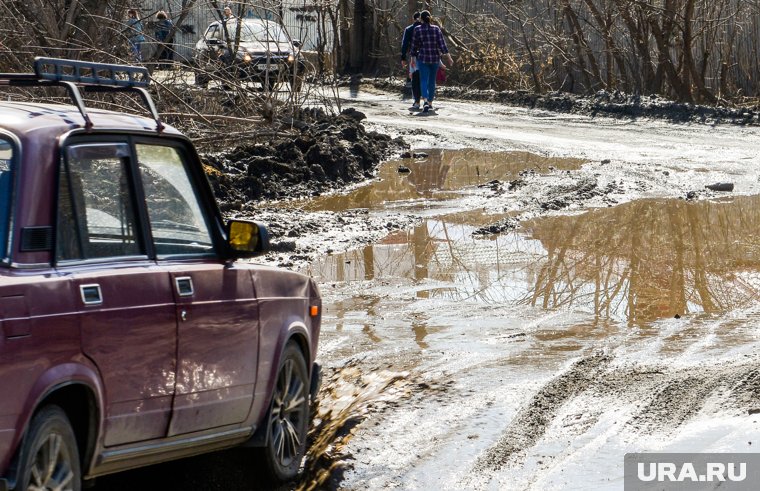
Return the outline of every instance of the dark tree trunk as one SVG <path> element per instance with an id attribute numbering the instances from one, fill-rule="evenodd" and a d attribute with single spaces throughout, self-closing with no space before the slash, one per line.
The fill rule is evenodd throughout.
<path id="1" fill-rule="evenodd" d="M 367 33 L 365 29 L 366 5 L 365 0 L 354 0 L 350 39 L 350 50 L 349 71 L 353 73 L 358 73 L 362 71 L 365 61 L 365 50 L 367 38 L 372 33 Z"/>

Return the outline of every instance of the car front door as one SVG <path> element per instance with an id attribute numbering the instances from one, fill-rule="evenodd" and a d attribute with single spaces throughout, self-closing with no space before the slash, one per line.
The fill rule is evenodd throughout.
<path id="1" fill-rule="evenodd" d="M 76 141 L 67 146 L 59 180 L 58 217 L 56 248 L 56 263 L 59 271 L 73 282 L 74 301 L 77 306 L 83 351 L 97 366 L 103 380 L 105 399 L 103 445 L 110 446 L 165 437 L 168 428 L 175 381 L 176 349 L 176 314 L 168 271 L 148 258 L 144 234 L 138 224 L 137 202 L 134 193 L 131 151 L 127 141 L 106 141 L 102 140 Z"/>
<path id="2" fill-rule="evenodd" d="M 158 263 L 169 270 L 176 304 L 178 324 L 177 379 L 169 436 L 240 423 L 246 419 L 252 404 L 258 357 L 258 307 L 254 294 L 252 278 L 249 270 L 221 260 L 215 250 L 212 231 L 214 223 L 197 184 L 203 176 L 194 175 L 187 166 L 187 159 L 193 157 L 181 147 L 148 142 L 135 144 L 146 201 L 152 239 Z"/>

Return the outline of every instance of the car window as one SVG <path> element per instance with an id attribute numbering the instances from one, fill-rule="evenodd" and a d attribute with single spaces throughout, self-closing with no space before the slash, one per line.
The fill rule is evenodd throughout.
<path id="1" fill-rule="evenodd" d="M 261 40 L 266 39 L 279 42 L 287 42 L 290 41 L 280 25 L 269 23 L 263 24 L 255 23 L 246 25 L 254 38 Z"/>
<path id="2" fill-rule="evenodd" d="M 7 252 L 8 234 L 11 219 L 10 215 L 12 188 L 12 165 L 14 154 L 14 148 L 9 140 L 0 136 L 0 257 L 5 257 Z"/>
<path id="3" fill-rule="evenodd" d="M 274 42 L 281 42 L 285 43 L 290 41 L 281 26 L 273 23 L 251 22 L 244 22 L 241 29 L 241 42 L 262 42 L 266 40 Z M 229 34 L 230 38 L 235 38 L 237 26 L 236 22 L 228 22 L 226 27 Z"/>
<path id="4" fill-rule="evenodd" d="M 174 147 L 146 144 L 137 144 L 136 149 L 155 249 L 159 256 L 182 254 L 209 254 L 214 252 L 211 235 L 198 198 L 179 151 Z"/>
<path id="5" fill-rule="evenodd" d="M 208 29 L 205 35 L 206 39 L 220 40 L 220 30 L 218 24 L 212 24 Z"/>
<path id="6" fill-rule="evenodd" d="M 67 157 L 62 167 L 59 183 L 58 216 L 56 257 L 60 260 L 70 260 L 145 255 L 145 250 L 139 236 L 128 174 L 129 156 L 129 146 L 125 143 L 76 144 L 67 148 Z"/>

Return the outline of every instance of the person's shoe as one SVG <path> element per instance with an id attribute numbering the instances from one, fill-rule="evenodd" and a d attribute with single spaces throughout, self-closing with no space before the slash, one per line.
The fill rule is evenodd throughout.
<path id="1" fill-rule="evenodd" d="M 429 103 L 430 102 L 425 101 L 423 109 L 423 112 L 427 113 L 429 111 L 431 107 Z"/>
<path id="2" fill-rule="evenodd" d="M 410 108 L 411 111 L 419 111 L 420 109 L 420 103 L 418 102 L 414 102 Z"/>

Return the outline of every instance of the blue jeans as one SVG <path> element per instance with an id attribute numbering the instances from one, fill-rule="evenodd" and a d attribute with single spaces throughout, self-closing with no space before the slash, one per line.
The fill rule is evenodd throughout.
<path id="1" fill-rule="evenodd" d="M 432 104 L 435 95 L 436 81 L 436 75 L 439 67 L 439 63 L 418 63 L 420 75 L 420 86 L 422 98 L 426 100 Z"/>
<path id="2" fill-rule="evenodd" d="M 137 41 L 134 41 L 130 40 L 129 42 L 132 55 L 137 62 L 142 62 L 141 42 Z"/>

